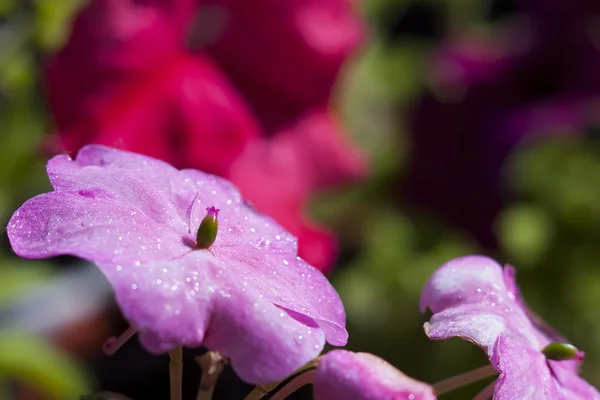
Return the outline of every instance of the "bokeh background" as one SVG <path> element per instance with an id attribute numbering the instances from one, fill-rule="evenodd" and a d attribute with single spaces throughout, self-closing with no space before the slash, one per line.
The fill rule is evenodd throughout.
<path id="1" fill-rule="evenodd" d="M 424 318 L 418 310 L 418 295 L 429 275 L 447 259 L 479 252 L 516 266 L 522 292 L 534 310 L 587 353 L 582 376 L 600 386 L 600 245 L 600 2 L 585 0 L 364 0 L 355 10 L 365 24 L 366 36 L 338 72 L 330 107 L 337 112 L 347 132 L 369 157 L 369 172 L 343 186 L 319 187 L 306 206 L 315 222 L 332 229 L 339 239 L 336 264 L 328 273 L 347 307 L 350 349 L 375 353 L 414 377 L 431 383 L 485 364 L 482 351 L 463 341 L 429 342 L 421 331 Z M 14 255 L 4 234 L 0 259 L 0 399 L 68 399 L 98 390 L 114 390 L 135 399 L 168 398 L 167 358 L 147 355 L 134 340 L 109 359 L 99 351 L 104 339 L 126 327 L 111 299 L 110 290 L 94 267 L 68 257 L 39 261 L 21 260 Z M 44 170 L 45 160 L 56 150 L 57 117 L 49 105 L 45 68 L 50 57 L 68 42 L 74 16 L 84 0 L 0 0 L 0 218 L 4 225 L 23 200 L 50 189 Z M 251 389 L 226 370 L 217 389 L 216 398 L 240 398 Z M 197 388 L 199 373 L 188 350 L 185 383 L 190 399 Z M 317 18 L 312 24 L 326 42 L 337 31 Z M 462 399 L 477 391 L 475 385 L 442 398 Z"/>

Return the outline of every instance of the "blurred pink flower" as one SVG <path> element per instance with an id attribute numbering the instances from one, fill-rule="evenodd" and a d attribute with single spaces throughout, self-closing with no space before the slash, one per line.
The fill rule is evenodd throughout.
<path id="1" fill-rule="evenodd" d="M 86 144 L 92 143 L 108 145 L 156 157 L 180 168 L 194 168 L 231 178 L 260 210 L 271 214 L 276 208 L 282 211 L 274 218 L 300 238 L 301 255 L 316 265 L 329 268 L 335 259 L 336 249 L 334 238 L 322 228 L 315 226 L 302 215 L 309 195 L 321 188 L 364 176 L 368 166 L 360 150 L 346 138 L 327 110 L 330 93 L 342 63 L 359 44 L 362 34 L 361 25 L 348 0 L 304 1 L 276 4 L 271 0 L 251 2 L 224 0 L 210 2 L 186 0 L 164 1 L 94 0 L 77 15 L 69 43 L 50 60 L 47 70 L 48 95 L 63 147 L 72 154 Z M 205 16 L 209 6 L 218 7 L 226 16 L 222 30 L 204 50 L 187 50 L 184 42 L 192 24 L 193 10 Z M 300 196 L 292 201 L 295 207 L 279 205 L 262 194 L 263 190 L 241 179 L 252 178 L 268 184 L 273 172 L 283 179 L 294 180 L 303 187 L 292 191 Z M 229 173 L 261 160 L 256 158 L 257 148 L 270 153 L 270 169 L 254 167 L 248 174 Z M 297 160 L 313 160 L 290 168 L 284 153 Z M 192 38 L 204 35 L 201 28 Z M 200 28 L 210 24 L 200 22 Z"/>
<path id="2" fill-rule="evenodd" d="M 342 65 L 361 43 L 364 35 L 363 24 L 352 0 L 260 0 L 256 1 L 238 0 L 200 0 L 202 4 L 211 9 L 213 13 L 220 12 L 224 21 L 221 31 L 207 49 L 248 100 L 269 133 L 295 119 L 312 107 L 323 107 L 327 105 L 337 76 Z"/>
<path id="3" fill-rule="evenodd" d="M 420 301 L 421 311 L 431 310 L 433 314 L 429 322 L 425 324 L 425 332 L 430 339 L 436 340 L 458 337 L 471 341 L 485 351 L 492 365 L 500 374 L 495 387 L 494 400 L 517 399 L 600 399 L 600 395 L 595 388 L 578 376 L 578 369 L 582 359 L 582 353 L 574 360 L 557 361 L 551 360 L 542 352 L 547 345 L 556 341 L 564 342 L 565 338 L 557 337 L 531 320 L 531 314 L 520 295 L 514 278 L 515 270 L 509 266 L 503 268 L 493 260 L 482 256 L 469 256 L 453 260 L 445 264 L 436 271 L 425 286 Z"/>
<path id="4" fill-rule="evenodd" d="M 410 378 L 379 357 L 366 353 L 357 353 L 341 350 L 333 350 L 324 355 L 318 365 L 314 383 L 315 400 L 341 399 L 348 400 L 388 399 L 435 400 L 436 396 L 431 386 L 425 383 Z"/>
<path id="5" fill-rule="evenodd" d="M 149 157 L 96 145 L 83 147 L 75 161 L 62 154 L 49 161 L 47 169 L 54 191 L 32 198 L 15 212 L 7 228 L 12 247 L 23 258 L 40 258 L 69 254 L 95 262 L 111 283 L 122 311 L 139 335 L 144 348 L 154 353 L 166 352 L 180 345 L 193 347 L 203 345 L 230 358 L 233 368 L 243 380 L 254 383 L 265 383 L 281 379 L 319 354 L 326 340 L 333 345 L 344 345 L 347 340 L 344 309 L 339 296 L 321 273 L 297 256 L 297 239 L 268 217 L 256 212 L 244 202 L 237 189 L 224 179 L 194 170 L 178 170 L 163 162 Z M 220 209 L 216 240 L 207 250 L 196 247 L 196 231 L 210 206 Z"/>
<path id="6" fill-rule="evenodd" d="M 86 80 L 76 85 L 71 75 L 64 75 L 70 64 L 57 71 L 52 65 L 48 71 L 50 87 L 63 88 L 54 92 L 54 114 L 60 127 L 62 120 L 65 127 L 60 133 L 63 146 L 72 153 L 89 143 L 101 144 L 126 149 L 161 159 L 179 168 L 189 167 L 225 176 L 231 164 L 242 152 L 248 142 L 261 134 L 258 125 L 239 96 L 209 59 L 182 54 L 171 57 L 168 62 L 150 71 L 132 77 L 129 72 L 117 71 L 114 75 Z M 75 104 L 74 109 L 61 108 L 70 104 Z"/>
<path id="7" fill-rule="evenodd" d="M 299 254 L 320 269 L 325 270 L 334 263 L 337 246 L 337 240 L 332 234 L 314 223 L 305 215 L 304 206 L 315 189 L 341 183 L 346 176 L 345 171 L 354 170 L 354 174 L 358 176 L 366 171 L 367 163 L 362 153 L 358 151 L 344 138 L 341 130 L 330 114 L 323 110 L 318 110 L 303 117 L 271 138 L 254 141 L 239 159 L 234 162 L 228 176 L 252 202 L 257 209 L 266 212 L 299 238 L 301 245 Z"/>

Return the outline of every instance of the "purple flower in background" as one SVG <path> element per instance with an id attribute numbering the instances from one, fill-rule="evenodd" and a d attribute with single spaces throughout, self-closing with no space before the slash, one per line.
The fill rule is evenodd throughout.
<path id="1" fill-rule="evenodd" d="M 410 378 L 379 357 L 366 353 L 357 353 L 341 350 L 334 350 L 323 356 L 317 367 L 314 384 L 315 400 L 342 399 L 349 400 L 388 399 L 435 400 L 436 396 L 431 386 L 425 383 Z"/>
<path id="2" fill-rule="evenodd" d="M 264 383 L 280 379 L 321 353 L 325 340 L 334 345 L 344 345 L 347 340 L 344 309 L 338 295 L 322 274 L 297 256 L 297 240 L 268 217 L 248 206 L 236 188 L 224 179 L 194 170 L 178 170 L 163 162 L 149 157 L 96 145 L 83 147 L 75 160 L 63 155 L 50 159 L 47 169 L 54 191 L 32 198 L 15 212 L 8 226 L 8 234 L 14 251 L 24 258 L 40 258 L 69 254 L 95 262 L 113 286 L 118 303 L 146 349 L 154 353 L 166 352 L 178 346 L 205 346 L 230 358 L 233 368 L 244 381 Z M 202 234 L 214 232 L 217 213 L 213 206 L 219 209 L 216 239 L 203 246 L 195 244 L 201 221 L 213 221 L 200 229 Z"/>
<path id="3" fill-rule="evenodd" d="M 600 95 L 600 32 L 597 21 L 600 16 L 600 2 L 585 0 L 568 2 L 551 0 L 521 2 L 521 18 L 492 26 L 493 32 L 487 35 L 480 30 L 462 30 L 459 36 L 450 37 L 433 52 L 429 80 L 436 90 L 420 99 L 411 126 L 411 133 L 414 146 L 412 167 L 404 190 L 408 197 L 443 216 L 449 221 L 464 228 L 474 235 L 482 245 L 492 248 L 496 245 L 493 230 L 493 221 L 508 197 L 502 184 L 502 168 L 507 158 L 517 146 L 536 142 L 547 137 L 580 135 L 593 121 L 590 108 Z"/>
<path id="4" fill-rule="evenodd" d="M 425 332 L 430 339 L 437 340 L 458 337 L 471 341 L 486 352 L 492 365 L 500 374 L 495 387 L 494 400 L 521 399 L 600 399 L 600 395 L 595 388 L 578 376 L 578 368 L 584 355 L 577 351 L 569 360 L 557 361 L 548 356 L 547 346 L 558 341 L 565 342 L 564 338 L 558 337 L 531 320 L 530 313 L 520 295 L 514 279 L 515 271 L 510 265 L 503 268 L 493 260 L 482 256 L 469 256 L 453 260 L 445 264 L 436 271 L 425 286 L 420 302 L 421 311 L 431 310 L 433 314 L 429 322 L 425 324 Z"/>

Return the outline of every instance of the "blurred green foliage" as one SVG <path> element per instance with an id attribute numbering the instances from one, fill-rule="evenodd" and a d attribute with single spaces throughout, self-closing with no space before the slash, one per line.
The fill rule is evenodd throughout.
<path id="1" fill-rule="evenodd" d="M 16 207 L 27 198 L 50 189 L 44 170 L 44 159 L 41 155 L 41 145 L 43 137 L 50 128 L 42 100 L 43 96 L 40 80 L 41 66 L 44 53 L 61 41 L 68 27 L 67 20 L 77 2 L 72 0 L 51 2 L 42 0 L 30 1 L 0 0 L 0 180 L 0 219 L 5 226 Z M 79 365 L 44 340 L 26 333 L 12 330 L 0 329 L 0 398 L 9 398 L 7 383 L 12 381 L 27 382 L 39 392 L 56 399 L 76 399 L 82 393 L 89 391 L 90 378 Z M 21 260 L 3 252 L 0 256 L 0 273 L 2 277 L 2 286 L 0 292 L 0 307 L 8 307 L 22 293 L 52 276 L 53 268 L 47 263 Z"/>

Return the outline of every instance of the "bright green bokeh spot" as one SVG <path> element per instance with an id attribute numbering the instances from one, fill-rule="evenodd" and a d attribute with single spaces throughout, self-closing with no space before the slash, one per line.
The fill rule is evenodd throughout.
<path id="1" fill-rule="evenodd" d="M 497 223 L 497 235 L 503 249 L 506 253 L 511 261 L 521 267 L 528 267 L 536 264 L 551 244 L 554 231 L 554 226 L 551 219 L 544 210 L 538 207 L 523 204 L 513 206 L 504 210 L 498 218 Z"/>

